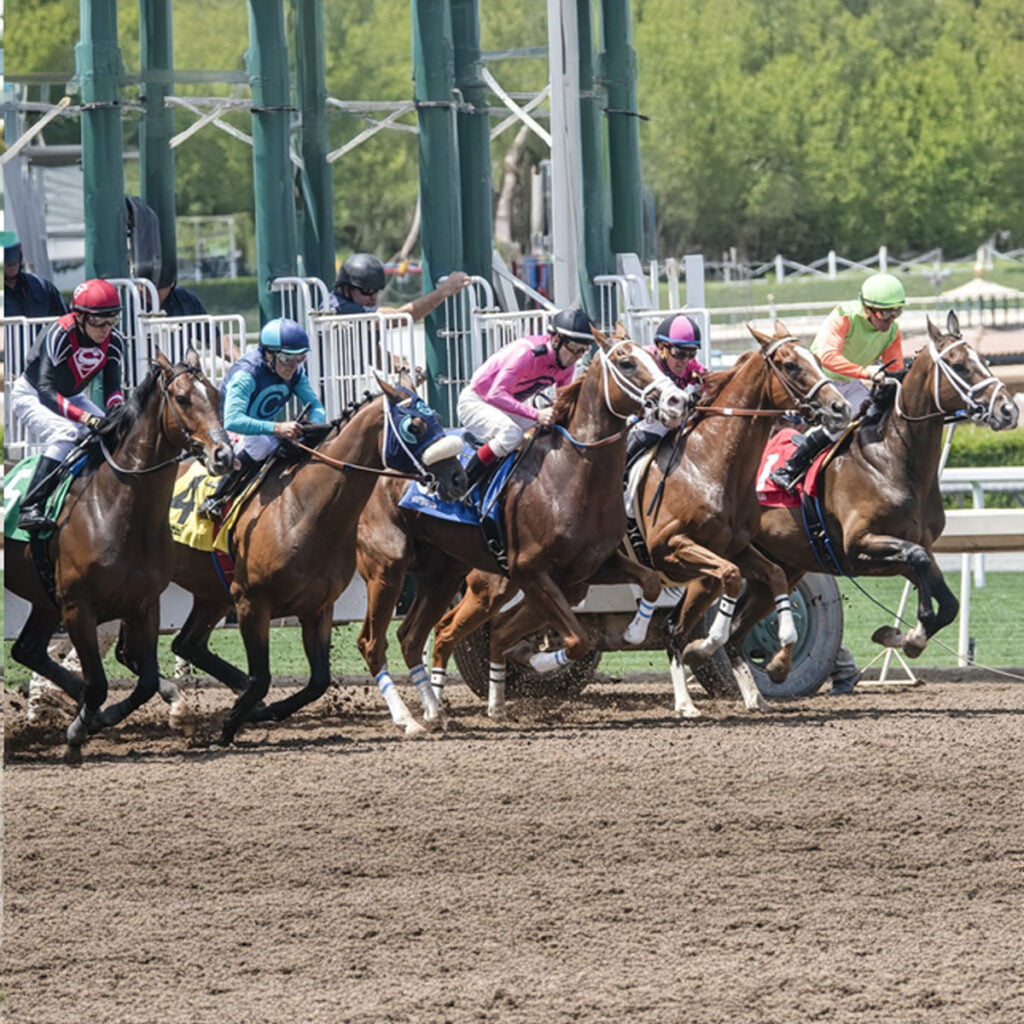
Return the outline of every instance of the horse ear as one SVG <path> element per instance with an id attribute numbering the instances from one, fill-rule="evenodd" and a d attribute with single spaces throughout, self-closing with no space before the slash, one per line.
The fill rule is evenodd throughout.
<path id="1" fill-rule="evenodd" d="M 775 339 L 755 328 L 753 324 L 748 322 L 746 326 L 753 337 L 762 347 Z"/>
<path id="2" fill-rule="evenodd" d="M 933 324 L 929 316 L 926 316 L 926 323 L 929 336 L 932 340 L 937 342 L 942 340 L 943 335 L 937 326 Z"/>
<path id="3" fill-rule="evenodd" d="M 947 315 L 946 333 L 956 339 L 961 339 L 962 335 L 959 323 L 958 317 L 955 311 L 951 309 Z"/>
<path id="4" fill-rule="evenodd" d="M 791 333 L 788 328 L 780 319 L 775 319 L 774 324 L 775 338 L 791 337 Z"/>
<path id="5" fill-rule="evenodd" d="M 626 329 L 621 320 L 616 322 L 615 328 L 612 336 L 613 340 L 618 341 L 629 338 Z"/>
<path id="6" fill-rule="evenodd" d="M 380 388 L 389 398 L 393 402 L 399 403 L 408 400 L 409 396 L 397 388 L 384 378 L 375 373 L 374 375 Z"/>
<path id="7" fill-rule="evenodd" d="M 172 364 L 164 354 L 160 350 L 156 350 L 154 356 L 154 361 L 164 372 L 168 371 L 172 368 Z"/>
<path id="8" fill-rule="evenodd" d="M 185 361 L 186 365 L 194 369 L 199 369 L 201 365 L 200 357 L 197 351 L 190 345 L 187 350 L 185 356 Z"/>
<path id="9" fill-rule="evenodd" d="M 590 329 L 593 336 L 598 345 L 602 348 L 606 348 L 608 343 L 608 336 L 597 327 L 592 324 Z M 620 324 L 616 326 L 622 326 Z"/>

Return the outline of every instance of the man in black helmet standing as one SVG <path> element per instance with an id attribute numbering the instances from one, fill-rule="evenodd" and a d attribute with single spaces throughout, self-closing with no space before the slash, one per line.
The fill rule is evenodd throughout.
<path id="1" fill-rule="evenodd" d="M 415 323 L 420 321 L 440 305 L 447 298 L 459 292 L 470 283 L 470 276 L 461 271 L 453 271 L 439 287 L 398 307 L 378 307 L 378 298 L 387 283 L 384 267 L 380 260 L 368 253 L 356 253 L 345 260 L 340 269 L 328 302 L 327 311 L 343 315 L 356 315 L 378 312 L 386 314 L 409 314 Z"/>

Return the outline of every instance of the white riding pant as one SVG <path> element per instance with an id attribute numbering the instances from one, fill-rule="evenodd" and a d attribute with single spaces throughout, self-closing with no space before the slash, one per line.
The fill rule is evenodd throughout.
<path id="1" fill-rule="evenodd" d="M 11 398 L 12 413 L 24 426 L 31 442 L 38 445 L 45 445 L 42 456 L 61 461 L 68 455 L 80 439 L 88 433 L 88 428 L 49 409 L 43 404 L 35 387 L 23 377 L 19 377 L 12 387 Z M 102 419 L 104 412 L 82 392 L 71 397 L 76 406 Z"/>
<path id="2" fill-rule="evenodd" d="M 242 435 L 229 433 L 236 454 L 244 451 L 256 462 L 264 461 L 277 450 L 279 443 L 277 435 Z"/>
<path id="3" fill-rule="evenodd" d="M 492 452 L 500 458 L 517 449 L 523 438 L 525 431 L 537 425 L 537 420 L 504 412 L 484 401 L 470 386 L 460 393 L 457 409 L 459 424 L 477 439 L 488 444 Z"/>

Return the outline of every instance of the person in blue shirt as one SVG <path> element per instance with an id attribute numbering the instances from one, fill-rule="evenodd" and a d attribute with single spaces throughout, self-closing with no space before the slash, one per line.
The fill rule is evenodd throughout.
<path id="1" fill-rule="evenodd" d="M 59 291 L 53 283 L 24 269 L 21 243 L 11 234 L 4 248 L 4 317 L 42 318 L 46 317 L 59 318 L 69 311 Z"/>
<path id="2" fill-rule="evenodd" d="M 220 516 L 228 500 L 238 494 L 263 462 L 278 449 L 283 439 L 298 440 L 304 435 L 304 424 L 294 420 L 280 420 L 276 417 L 293 398 L 309 409 L 308 423 L 323 424 L 326 417 L 324 406 L 311 385 L 305 366 L 310 344 L 305 330 L 294 320 L 279 318 L 268 322 L 261 330 L 259 345 L 247 352 L 230 367 L 222 383 L 222 419 L 225 427 L 233 436 L 236 459 L 236 468 L 219 481 L 216 491 L 200 505 L 200 513 L 212 519 Z"/>

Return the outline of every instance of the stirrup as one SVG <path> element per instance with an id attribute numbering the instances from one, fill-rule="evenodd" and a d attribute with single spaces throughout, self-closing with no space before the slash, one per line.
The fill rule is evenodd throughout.
<path id="1" fill-rule="evenodd" d="M 26 506 L 21 509 L 17 523 L 18 528 L 27 532 L 37 531 L 46 529 L 55 530 L 58 524 L 46 514 L 45 507 L 35 506 Z"/>
<path id="2" fill-rule="evenodd" d="M 795 475 L 791 475 L 785 472 L 785 467 L 781 467 L 769 474 L 769 479 L 774 483 L 791 494 L 796 486 L 805 474 L 803 471 Z"/>

